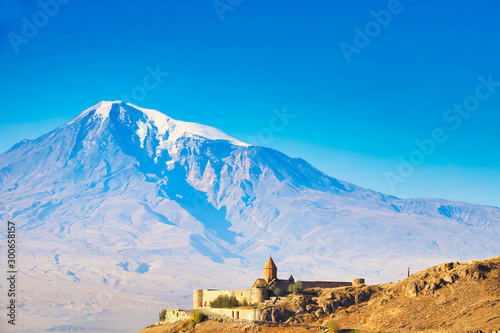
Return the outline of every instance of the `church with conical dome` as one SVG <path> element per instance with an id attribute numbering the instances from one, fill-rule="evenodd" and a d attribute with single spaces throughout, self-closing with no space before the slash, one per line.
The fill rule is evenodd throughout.
<path id="1" fill-rule="evenodd" d="M 288 294 L 289 286 L 296 283 L 292 275 L 287 279 L 279 279 L 277 266 L 270 255 L 269 258 L 265 264 L 263 270 L 263 277 L 256 280 L 251 289 L 233 290 L 198 289 L 194 290 L 193 299 L 193 309 L 211 308 L 211 302 L 221 295 L 233 296 L 242 304 L 258 304 L 268 299 L 271 295 L 271 291 L 276 294 L 281 295 Z M 363 284 L 365 279 L 353 279 L 352 282 L 318 281 L 300 281 L 303 289 L 314 288 L 333 288 Z"/>
<path id="2" fill-rule="evenodd" d="M 282 280 L 278 279 L 277 274 L 278 269 L 271 256 L 270 256 L 264 267 L 263 272 L 263 277 L 256 280 L 252 288 L 263 287 L 267 286 L 268 287 L 274 286 L 279 288 L 286 287 L 284 291 L 288 290 L 288 285 L 292 284 L 295 282 L 292 274 L 288 280 Z"/>
<path id="3" fill-rule="evenodd" d="M 272 257 L 270 256 L 264 267 L 264 275 L 263 273 L 264 278 L 267 282 L 271 282 L 272 280 L 277 279 L 277 267 L 272 259 Z"/>

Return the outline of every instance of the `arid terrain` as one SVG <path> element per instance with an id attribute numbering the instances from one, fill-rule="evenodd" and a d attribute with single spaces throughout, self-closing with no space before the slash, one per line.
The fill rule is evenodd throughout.
<path id="1" fill-rule="evenodd" d="M 302 333 L 322 332 L 325 329 L 298 327 L 285 327 L 266 325 L 259 325 L 246 323 L 224 322 L 220 322 L 209 320 L 196 325 L 194 329 L 189 327 L 181 328 L 183 324 L 174 324 L 149 328 L 140 331 L 140 333 L 159 333 L 182 332 L 218 333 L 239 332 L 250 332 L 273 333 L 289 332 Z"/>
<path id="2" fill-rule="evenodd" d="M 416 273 L 401 281 L 379 285 L 368 285 L 330 289 L 308 289 L 299 294 L 289 295 L 274 306 L 261 308 L 261 317 L 271 323 L 286 323 L 289 327 L 272 327 L 245 323 L 221 322 L 209 320 L 190 328 L 188 323 L 154 327 L 140 331 L 140 333 L 158 333 L 182 331 L 211 332 L 311 332 L 323 330 L 318 326 L 326 327 L 331 320 L 337 321 L 342 328 L 379 331 L 416 332 L 442 332 L 493 331 L 500 330 L 500 257 L 490 259 L 461 262 L 453 262 L 439 265 Z M 309 330 L 304 325 L 312 325 Z"/>

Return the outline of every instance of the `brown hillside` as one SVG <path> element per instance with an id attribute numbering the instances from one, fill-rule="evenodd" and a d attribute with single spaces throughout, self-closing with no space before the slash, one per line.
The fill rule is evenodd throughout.
<path id="1" fill-rule="evenodd" d="M 290 319 L 290 323 L 308 322 L 322 324 L 333 318 L 339 321 L 343 327 L 402 332 L 417 331 L 442 332 L 461 332 L 481 330 L 485 331 L 500 330 L 500 257 L 490 259 L 442 264 L 417 273 L 399 282 L 381 285 L 317 290 L 310 290 L 308 295 L 304 295 L 302 306 L 305 310 L 303 314 L 299 314 Z M 295 299 L 290 302 L 300 304 Z"/>
<path id="2" fill-rule="evenodd" d="M 371 286 L 346 287 L 330 289 L 306 289 L 302 295 L 293 294 L 281 300 L 276 306 L 268 306 L 261 308 L 261 318 L 269 322 L 282 323 L 280 327 L 270 327 L 252 324 L 210 321 L 201 323 L 193 330 L 178 323 L 144 330 L 140 333 L 195 332 L 321 332 L 320 326 L 326 327 L 329 321 L 335 320 L 344 328 L 359 329 L 363 332 L 371 330 L 385 332 L 435 332 L 500 331 L 500 256 L 492 259 L 447 263 L 432 267 L 414 274 L 408 278 L 398 282 Z M 313 325 L 314 329 L 306 329 L 304 325 Z"/>
<path id="3" fill-rule="evenodd" d="M 318 333 L 324 330 L 318 328 L 290 327 L 282 327 L 278 326 L 274 327 L 265 325 L 259 325 L 246 323 L 228 322 L 220 322 L 209 320 L 199 324 L 194 327 L 190 327 L 181 323 L 152 327 L 143 329 L 138 333 L 238 333 L 242 332 L 249 333 L 285 333 L 289 332 L 298 333 Z"/>

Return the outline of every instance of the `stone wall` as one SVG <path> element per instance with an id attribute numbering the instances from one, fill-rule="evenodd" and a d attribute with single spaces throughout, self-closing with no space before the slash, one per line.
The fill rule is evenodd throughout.
<path id="1" fill-rule="evenodd" d="M 302 282 L 304 289 L 311 288 L 335 288 L 339 287 L 352 286 L 352 282 L 343 282 L 323 281 L 302 281 Z"/>
<path id="2" fill-rule="evenodd" d="M 195 311 L 200 311 L 205 315 L 210 318 L 216 318 L 225 317 L 225 318 L 243 321 L 256 321 L 260 320 L 260 309 L 238 309 L 216 308 L 202 308 Z M 156 325 L 164 325 L 169 323 L 173 323 L 187 319 L 191 319 L 192 314 L 195 312 L 194 310 L 166 309 L 166 313 L 165 320 L 163 320 L 156 322 Z"/>
<path id="3" fill-rule="evenodd" d="M 353 286 L 355 280 L 352 282 L 346 282 L 324 281 L 301 281 L 304 289 L 313 288 L 335 288 L 340 287 Z M 287 294 L 289 285 L 294 284 L 285 280 L 279 280 L 274 283 L 275 287 L 279 288 L 281 291 L 281 295 Z M 364 279 L 357 279 L 362 280 L 364 284 Z"/>
<path id="4" fill-rule="evenodd" d="M 203 303 L 203 294 L 204 290 L 200 289 L 195 289 L 193 292 L 193 309 L 199 308 L 201 306 L 199 305 Z"/>
<path id="5" fill-rule="evenodd" d="M 182 310 L 180 309 L 166 309 L 166 311 L 165 320 L 158 321 L 155 325 L 161 325 L 169 323 L 173 323 L 179 321 L 192 318 L 191 317 L 191 312 Z"/>
<path id="6" fill-rule="evenodd" d="M 365 284 L 365 279 L 361 278 L 356 278 L 358 279 L 353 279 L 352 282 L 353 286 L 360 286 Z"/>
<path id="7" fill-rule="evenodd" d="M 260 309 L 237 309 L 215 308 L 211 308 L 209 309 L 201 309 L 202 313 L 208 316 L 209 318 L 214 317 L 225 317 L 237 320 L 257 321 L 260 320 Z"/>
<path id="8" fill-rule="evenodd" d="M 281 290 L 280 295 L 283 295 L 287 293 L 289 285 L 293 283 L 289 282 L 287 281 L 289 280 L 279 280 L 274 283 L 274 285 L 275 287 L 280 289 Z M 274 296 L 274 294 L 271 290 L 271 295 Z"/>
<path id="9" fill-rule="evenodd" d="M 258 304 L 268 299 L 270 291 L 265 288 L 251 288 L 253 289 L 230 290 L 202 289 L 195 289 L 193 292 L 193 309 L 210 308 L 211 302 L 221 295 L 233 296 L 242 304 L 245 300 L 249 304 Z M 333 288 L 350 286 L 363 284 L 365 279 L 354 279 L 353 282 L 316 281 L 301 281 L 305 289 L 310 288 Z M 287 294 L 288 287 L 291 283 L 286 280 L 279 280 L 275 282 L 275 286 L 281 289 L 281 295 Z"/>
<path id="10" fill-rule="evenodd" d="M 193 309 L 210 308 L 211 302 L 215 300 L 218 296 L 222 295 L 233 296 L 242 304 L 245 300 L 249 304 L 256 304 L 260 303 L 268 297 L 268 290 L 263 288 L 251 288 L 253 289 L 231 290 L 220 290 L 208 289 L 202 290 L 198 289 L 193 292 Z"/>

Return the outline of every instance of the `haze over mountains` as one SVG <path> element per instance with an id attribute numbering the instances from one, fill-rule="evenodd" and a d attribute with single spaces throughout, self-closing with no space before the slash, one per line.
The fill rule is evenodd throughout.
<path id="1" fill-rule="evenodd" d="M 447 261 L 457 261 L 497 256 L 500 250 L 499 238 L 500 208 L 432 199 L 400 199 L 356 186 L 328 176 L 301 159 L 291 158 L 273 149 L 246 144 L 212 127 L 175 120 L 162 113 L 119 102 L 102 102 L 83 112 L 69 123 L 32 141 L 24 140 L 0 156 L 0 220 L 11 219 L 17 223 L 20 255 L 20 317 L 23 324 L 45 329 L 59 325 L 93 328 L 112 327 L 121 331 L 135 331 L 153 321 L 158 308 L 191 304 L 192 288 L 247 288 L 262 274 L 261 269 L 270 252 L 277 263 L 279 278 L 293 273 L 295 279 L 342 280 L 363 277 L 370 283 L 393 281 L 403 278 L 409 265 L 414 271 Z"/>

